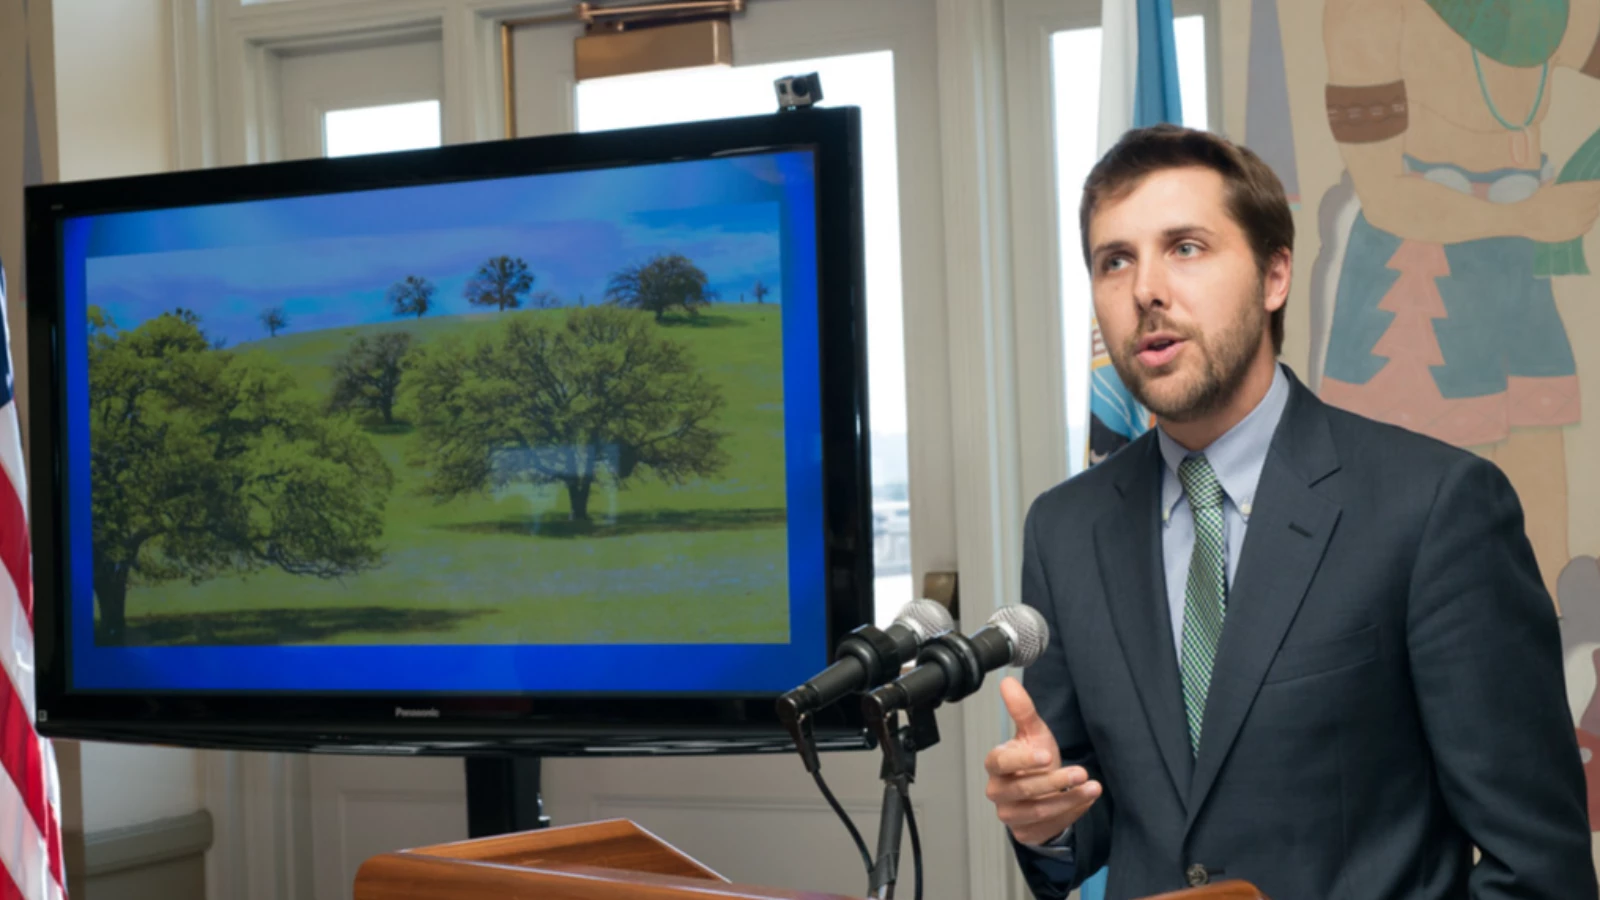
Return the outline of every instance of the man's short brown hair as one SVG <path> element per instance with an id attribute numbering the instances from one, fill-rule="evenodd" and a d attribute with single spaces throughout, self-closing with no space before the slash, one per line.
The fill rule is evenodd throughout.
<path id="1" fill-rule="evenodd" d="M 1123 197 L 1152 173 L 1176 168 L 1201 167 L 1215 171 L 1223 178 L 1229 215 L 1241 227 L 1251 245 L 1259 275 L 1263 276 L 1278 253 L 1293 250 L 1294 222 L 1281 181 L 1253 151 L 1208 132 L 1166 124 L 1128 131 L 1097 163 L 1085 181 L 1080 208 L 1080 230 L 1086 266 L 1090 263 L 1089 222 L 1101 201 Z M 1274 352 L 1280 354 L 1284 338 L 1284 307 L 1270 316 Z"/>

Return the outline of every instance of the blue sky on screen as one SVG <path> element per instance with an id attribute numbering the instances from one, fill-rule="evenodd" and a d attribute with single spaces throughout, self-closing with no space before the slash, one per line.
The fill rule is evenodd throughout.
<path id="1" fill-rule="evenodd" d="M 290 334 L 395 319 L 384 297 L 391 285 L 411 274 L 431 279 L 437 290 L 430 316 L 480 312 L 462 296 L 467 282 L 482 261 L 501 254 L 523 258 L 535 276 L 533 292 L 550 291 L 565 305 L 601 303 L 613 272 L 661 253 L 682 253 L 703 269 L 723 302 L 754 301 L 750 290 L 759 279 L 770 291 L 766 303 L 781 303 L 780 203 L 784 180 L 800 173 L 788 155 L 685 163 L 166 210 L 97 217 L 90 231 L 86 297 L 125 329 L 179 306 L 197 311 L 208 334 L 235 344 L 262 338 L 261 310 L 283 306 Z"/>

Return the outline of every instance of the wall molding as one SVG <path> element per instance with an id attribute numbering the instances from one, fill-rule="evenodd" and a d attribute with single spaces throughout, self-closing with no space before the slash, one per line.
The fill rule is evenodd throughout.
<path id="1" fill-rule="evenodd" d="M 84 874 L 90 879 L 202 855 L 209 850 L 213 842 L 213 821 L 208 811 L 200 810 L 186 815 L 89 833 L 84 836 Z"/>

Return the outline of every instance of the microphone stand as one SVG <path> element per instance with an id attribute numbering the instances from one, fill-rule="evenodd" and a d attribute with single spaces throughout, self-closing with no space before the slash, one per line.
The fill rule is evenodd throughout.
<path id="1" fill-rule="evenodd" d="M 907 722 L 901 725 L 898 710 L 885 711 L 880 704 L 868 702 L 865 706 L 884 754 L 879 774 L 885 785 L 880 816 L 877 856 L 869 877 L 868 897 L 878 900 L 893 898 L 896 885 L 903 824 L 912 815 L 909 806 L 909 786 L 915 779 L 917 751 L 937 745 L 940 738 L 932 704 L 912 706 L 908 711 Z M 917 877 L 917 892 L 920 897 L 921 877 L 919 858 Z M 913 817 L 913 845 L 918 843 Z"/>

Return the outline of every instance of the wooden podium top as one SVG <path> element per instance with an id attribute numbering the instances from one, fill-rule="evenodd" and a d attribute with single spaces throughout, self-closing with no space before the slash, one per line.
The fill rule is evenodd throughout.
<path id="1" fill-rule="evenodd" d="M 848 900 L 836 895 L 734 884 L 629 820 L 617 819 L 432 846 L 380 855 L 364 862 L 355 880 L 355 900 L 505 900 L 512 897 L 546 900 L 612 900 L 616 898 L 766 898 L 770 900 Z"/>
<path id="2" fill-rule="evenodd" d="M 367 860 L 358 871 L 354 886 L 354 900 L 615 900 L 619 898 L 751 900 L 859 900 L 838 895 L 734 884 L 629 820 L 618 819 L 431 846 L 383 854 Z M 1242 882 L 1227 882 L 1164 895 L 1148 900 L 1265 900 L 1255 888 Z"/>

